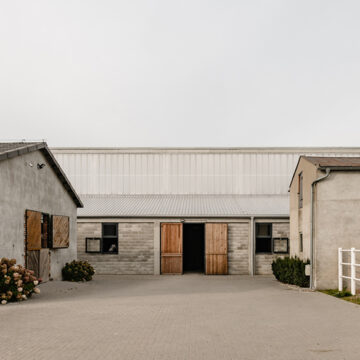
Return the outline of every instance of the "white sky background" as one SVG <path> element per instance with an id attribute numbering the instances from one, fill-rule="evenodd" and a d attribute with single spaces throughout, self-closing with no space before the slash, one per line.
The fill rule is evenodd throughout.
<path id="1" fill-rule="evenodd" d="M 46 139 L 51 146 L 360 146 L 360 2 L 332 0 L 290 1 L 190 0 L 139 1 L 135 0 L 59 1 L 0 1 L 0 139 Z"/>

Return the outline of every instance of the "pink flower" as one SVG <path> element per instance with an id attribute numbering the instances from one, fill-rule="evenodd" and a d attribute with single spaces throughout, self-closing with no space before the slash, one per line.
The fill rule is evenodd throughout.
<path id="1" fill-rule="evenodd" d="M 7 301 L 6 300 L 2 300 L 1 303 L 3 305 L 7 304 Z"/>
<path id="2" fill-rule="evenodd" d="M 34 288 L 34 293 L 39 294 L 40 294 L 40 289 L 38 288 Z"/>
<path id="3" fill-rule="evenodd" d="M 36 280 L 33 282 L 35 286 L 38 285 L 39 282 Z"/>
<path id="4" fill-rule="evenodd" d="M 19 291 L 17 292 L 22 292 L 23 290 L 22 286 L 21 288 L 20 286 L 17 290 Z"/>

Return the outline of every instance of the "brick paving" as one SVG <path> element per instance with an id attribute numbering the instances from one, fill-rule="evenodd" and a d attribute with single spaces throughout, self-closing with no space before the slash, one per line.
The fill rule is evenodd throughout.
<path id="1" fill-rule="evenodd" d="M 42 293 L 27 302 L 0 306 L 0 360 L 25 359 L 97 359 L 146 360 L 193 359 L 267 359 L 359 359 L 360 307 L 320 293 L 306 292 L 291 289 L 278 283 L 270 277 L 224 276 L 205 276 L 193 274 L 181 276 L 98 276 L 91 283 L 75 284 L 64 282 L 52 282 L 41 285 Z"/>

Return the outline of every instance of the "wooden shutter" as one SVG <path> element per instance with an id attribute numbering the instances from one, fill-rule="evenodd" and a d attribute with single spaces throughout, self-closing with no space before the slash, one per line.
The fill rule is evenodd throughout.
<path id="1" fill-rule="evenodd" d="M 206 264 L 206 269 L 205 273 L 209 275 L 223 275 L 227 274 L 228 270 L 227 255 L 227 224 L 219 223 L 207 223 L 205 226 L 205 236 L 206 240 L 205 244 Z"/>
<path id="2" fill-rule="evenodd" d="M 60 216 L 54 215 L 52 221 L 53 236 L 52 247 L 55 248 L 65 248 L 69 247 L 69 217 L 65 216 Z"/>
<path id="3" fill-rule="evenodd" d="M 162 223 L 161 226 L 161 274 L 182 274 L 183 268 L 183 228 L 182 223 Z"/>
<path id="4" fill-rule="evenodd" d="M 41 248 L 41 218 L 42 214 L 40 212 L 28 210 L 26 212 L 26 249 L 31 251 L 32 250 L 40 250 Z"/>

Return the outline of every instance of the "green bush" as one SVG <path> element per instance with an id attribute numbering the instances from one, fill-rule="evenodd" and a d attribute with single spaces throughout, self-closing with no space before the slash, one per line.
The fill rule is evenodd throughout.
<path id="1" fill-rule="evenodd" d="M 305 262 L 300 259 L 296 257 L 287 257 L 283 258 L 279 258 L 272 262 L 272 270 L 274 275 L 276 279 L 284 283 L 296 285 L 302 287 L 309 287 L 309 277 L 305 275 L 305 265 L 310 263 L 309 259 Z"/>
<path id="2" fill-rule="evenodd" d="M 70 263 L 66 263 L 66 264 L 62 270 L 63 280 L 70 281 L 78 282 L 83 281 L 90 281 L 95 272 L 93 267 L 86 261 L 78 261 L 74 260 Z"/>
<path id="3" fill-rule="evenodd" d="M 16 260 L 12 259 L 2 258 L 0 261 L 0 304 L 6 304 L 7 302 L 11 302 L 22 301 L 28 299 L 34 293 L 40 293 L 40 290 L 36 287 L 39 283 L 41 281 L 34 276 L 34 271 L 26 269 L 26 268 L 20 265 L 16 265 Z"/>

